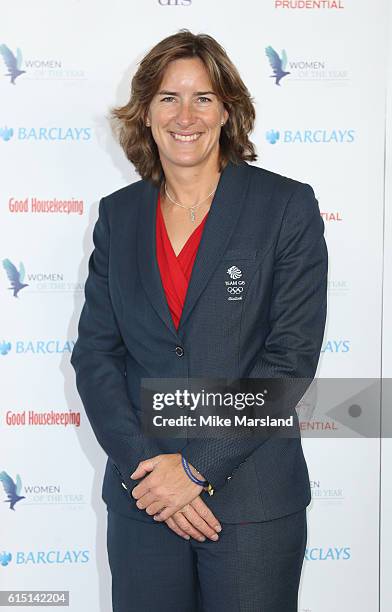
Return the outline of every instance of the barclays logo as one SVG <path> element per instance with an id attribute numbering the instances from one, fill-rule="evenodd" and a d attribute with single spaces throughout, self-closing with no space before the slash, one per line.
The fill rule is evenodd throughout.
<path id="1" fill-rule="evenodd" d="M 13 555 L 9 552 L 4 551 L 0 552 L 0 565 L 7 566 L 13 558 L 15 564 L 20 565 L 33 565 L 44 564 L 48 565 L 57 564 L 78 564 L 90 562 L 90 550 L 67 550 L 63 551 L 59 550 L 49 550 L 47 551 L 18 551 Z"/>
<path id="2" fill-rule="evenodd" d="M 315 547 L 310 548 L 306 548 L 305 557 L 306 561 L 342 561 L 351 559 L 351 551 L 350 547 L 339 548 L 335 547 L 323 548 Z"/>
<path id="3" fill-rule="evenodd" d="M 5 551 L 1 551 L 0 554 L 0 565 L 4 567 L 5 567 L 11 562 L 12 558 L 12 554 L 9 552 Z"/>
<path id="4" fill-rule="evenodd" d="M 350 340 L 328 340 L 321 349 L 320 353 L 346 353 L 350 351 Z"/>
<path id="5" fill-rule="evenodd" d="M 272 129 L 267 132 L 266 133 L 266 137 L 267 141 L 271 144 L 276 144 L 280 137 L 280 132 Z"/>
<path id="6" fill-rule="evenodd" d="M 4 140 L 4 141 L 8 141 L 12 138 L 14 134 L 14 130 L 11 128 L 6 127 L 8 126 L 3 126 L 5 127 L 0 128 L 0 138 Z"/>
<path id="7" fill-rule="evenodd" d="M 10 352 L 11 348 L 11 343 L 3 340 L 1 341 L 0 342 L 0 354 L 2 355 L 6 355 Z"/>
<path id="8" fill-rule="evenodd" d="M 45 141 L 49 142 L 54 141 L 88 141 L 92 138 L 91 128 L 87 127 L 76 128 L 74 127 L 65 128 L 59 127 L 41 127 L 37 128 L 19 127 L 14 129 L 6 126 L 0 128 L 0 138 L 6 142 L 11 140 L 14 136 L 16 140 L 28 141 L 32 140 L 37 141 Z"/>
<path id="9" fill-rule="evenodd" d="M 279 141 L 283 144 L 339 144 L 352 143 L 355 138 L 355 129 L 341 130 L 324 130 L 320 129 L 314 130 L 283 130 L 282 132 L 272 129 L 265 133 L 266 140 L 271 144 L 275 144 Z"/>
<path id="10" fill-rule="evenodd" d="M 43 340 L 29 341 L 17 340 L 14 344 L 15 348 L 14 352 L 20 354 L 32 354 L 36 355 L 45 354 L 54 354 L 71 353 L 75 344 L 75 341 Z M 0 354 L 7 355 L 11 350 L 12 346 L 10 342 L 6 342 L 3 340 L 0 344 Z"/>

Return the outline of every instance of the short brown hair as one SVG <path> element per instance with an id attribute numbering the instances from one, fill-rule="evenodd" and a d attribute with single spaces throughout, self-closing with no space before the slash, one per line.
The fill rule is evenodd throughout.
<path id="1" fill-rule="evenodd" d="M 124 106 L 111 108 L 110 117 L 113 121 L 114 130 L 126 156 L 143 179 L 150 180 L 158 186 L 162 178 L 163 172 L 157 147 L 150 130 L 145 125 L 147 114 L 150 104 L 162 81 L 165 69 L 170 61 L 185 58 L 199 57 L 204 63 L 214 90 L 230 115 L 222 130 L 220 138 L 220 171 L 231 161 L 238 164 L 241 160 L 253 161 L 257 159 L 254 146 L 248 137 L 254 126 L 255 112 L 252 99 L 236 68 L 227 55 L 223 47 L 213 38 L 206 34 L 195 35 L 186 29 L 182 29 L 177 33 L 165 38 L 152 48 L 142 60 L 132 80 L 130 100 Z"/>

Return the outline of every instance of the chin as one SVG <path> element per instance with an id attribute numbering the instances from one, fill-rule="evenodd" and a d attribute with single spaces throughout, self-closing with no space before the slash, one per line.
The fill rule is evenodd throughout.
<path id="1" fill-rule="evenodd" d="M 173 163 L 179 166 L 186 167 L 190 167 L 195 166 L 203 162 L 205 158 L 195 158 L 191 159 L 187 158 L 189 159 L 177 159 L 173 161 Z"/>
<path id="2" fill-rule="evenodd" d="M 200 153 L 196 155 L 187 155 L 182 156 L 178 155 L 169 155 L 165 158 L 171 163 L 180 167 L 189 167 L 196 166 L 206 161 L 209 156 L 209 152 L 203 152 L 205 153 Z"/>
<path id="3" fill-rule="evenodd" d="M 164 158 L 170 163 L 177 166 L 182 167 L 190 167 L 195 166 L 203 162 L 205 158 L 204 156 L 189 156 L 185 157 L 165 155 Z"/>

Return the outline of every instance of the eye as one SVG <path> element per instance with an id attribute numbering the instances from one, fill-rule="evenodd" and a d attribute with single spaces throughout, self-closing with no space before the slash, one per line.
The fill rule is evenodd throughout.
<path id="1" fill-rule="evenodd" d="M 169 100 L 173 100 L 175 99 L 174 96 L 167 96 L 163 98 L 162 97 L 161 102 L 164 102 Z"/>
<path id="2" fill-rule="evenodd" d="M 204 102 L 211 102 L 211 99 L 207 97 L 203 96 L 200 96 L 198 99 Z"/>

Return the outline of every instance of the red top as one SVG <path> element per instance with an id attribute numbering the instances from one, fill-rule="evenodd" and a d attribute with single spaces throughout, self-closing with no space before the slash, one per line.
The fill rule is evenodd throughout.
<path id="1" fill-rule="evenodd" d="M 158 196 L 158 200 L 156 220 L 156 243 L 157 259 L 163 287 L 175 327 L 178 328 L 179 323 L 194 262 L 203 230 L 208 214 L 208 212 L 202 221 L 195 229 L 189 237 L 178 256 L 176 256 L 169 238 L 161 210 L 160 196 Z"/>

